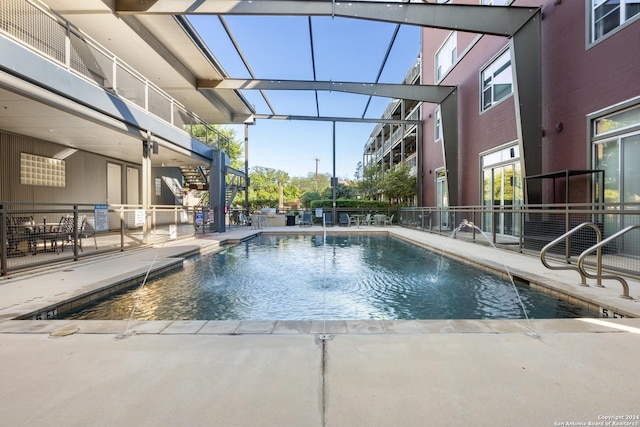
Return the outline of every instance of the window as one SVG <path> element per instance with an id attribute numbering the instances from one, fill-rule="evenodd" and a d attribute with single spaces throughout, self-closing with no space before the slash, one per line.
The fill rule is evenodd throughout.
<path id="1" fill-rule="evenodd" d="M 495 60 L 484 69 L 481 73 L 481 98 L 481 110 L 484 111 L 508 96 L 512 94 L 513 88 L 513 80 L 510 53 L 508 50 L 503 53 Z"/>
<path id="2" fill-rule="evenodd" d="M 457 58 L 457 32 L 452 32 L 451 34 L 436 54 L 436 81 L 440 81 L 446 74 L 455 62 Z"/>
<path id="3" fill-rule="evenodd" d="M 155 196 L 162 196 L 162 179 L 160 178 L 155 178 Z"/>
<path id="4" fill-rule="evenodd" d="M 640 125 L 640 105 L 639 107 L 635 107 L 600 118 L 593 121 L 594 125 L 593 133 L 595 137 L 598 137 L 609 133 L 626 129 Z"/>
<path id="5" fill-rule="evenodd" d="M 442 136 L 442 127 L 441 112 L 440 108 L 437 108 L 434 113 L 435 121 L 434 125 L 435 131 L 435 136 L 434 134 L 435 141 L 441 140 Z"/>
<path id="6" fill-rule="evenodd" d="M 54 187 L 65 187 L 66 183 L 65 168 L 65 160 L 39 156 L 25 153 L 21 153 L 20 162 L 20 174 L 21 184 Z"/>
<path id="7" fill-rule="evenodd" d="M 640 105 L 593 120 L 594 168 L 605 170 L 605 202 L 609 203 L 634 202 L 640 202 L 640 170 L 637 166 L 637 160 L 640 153 Z"/>
<path id="8" fill-rule="evenodd" d="M 596 41 L 625 23 L 631 19 L 640 16 L 640 0 L 591 0 L 592 6 L 591 14 L 592 30 L 592 41 Z"/>

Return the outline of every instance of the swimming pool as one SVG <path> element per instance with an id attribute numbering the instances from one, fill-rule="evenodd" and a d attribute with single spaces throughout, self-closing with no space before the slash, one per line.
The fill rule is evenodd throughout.
<path id="1" fill-rule="evenodd" d="M 510 319 L 525 317 L 512 283 L 498 276 L 386 235 L 326 235 L 326 245 L 322 235 L 274 235 L 264 234 L 242 243 L 228 247 L 218 253 L 194 257 L 185 261 L 183 269 L 149 281 L 142 289 L 131 289 L 64 316 L 68 319 L 128 319 L 135 303 L 134 319 L 145 320 L 273 320 L 372 319 L 402 320 L 417 319 Z M 595 313 L 516 283 L 529 318 L 598 317 Z"/>

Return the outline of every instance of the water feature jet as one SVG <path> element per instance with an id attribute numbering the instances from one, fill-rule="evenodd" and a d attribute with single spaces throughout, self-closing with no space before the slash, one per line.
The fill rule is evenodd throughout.
<path id="1" fill-rule="evenodd" d="M 523 302 L 512 275 L 508 267 L 500 255 L 499 259 L 503 266 L 508 276 L 517 297 L 519 303 L 521 307 L 529 328 L 529 332 L 525 335 L 535 338 L 540 338 L 540 334 L 536 333 L 532 326 L 525 306 Z M 457 237 L 457 233 L 464 228 L 469 228 L 477 230 L 498 253 L 499 254 L 499 250 L 487 235 L 483 232 L 481 228 L 466 219 L 463 219 L 459 226 L 454 229 L 449 237 L 454 239 Z"/>

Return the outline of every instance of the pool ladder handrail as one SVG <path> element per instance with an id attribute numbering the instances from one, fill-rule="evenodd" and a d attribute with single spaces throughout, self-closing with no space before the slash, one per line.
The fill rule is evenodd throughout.
<path id="1" fill-rule="evenodd" d="M 616 280 L 620 282 L 623 288 L 622 298 L 633 299 L 629 294 L 629 286 L 625 279 L 619 275 L 607 274 L 602 274 L 601 270 L 598 271 L 597 275 L 593 275 L 587 272 L 584 268 L 584 261 L 587 255 L 594 250 L 597 250 L 598 265 L 601 265 L 601 248 L 621 236 L 635 229 L 640 229 L 640 225 L 630 225 L 594 245 L 588 249 L 582 252 L 578 259 L 578 267 L 581 273 L 582 274 L 589 278 L 606 279 Z"/>
<path id="2" fill-rule="evenodd" d="M 584 269 L 581 265 L 575 266 L 571 265 L 553 266 L 548 263 L 546 259 L 546 252 L 562 241 L 567 240 L 567 253 L 570 253 L 569 248 L 569 243 L 568 238 L 579 230 L 587 226 L 593 228 L 596 233 L 597 245 L 602 241 L 602 233 L 598 225 L 592 222 L 585 222 L 578 225 L 544 246 L 540 252 L 540 260 L 545 267 L 552 270 L 575 270 L 581 275 L 581 286 L 589 286 L 586 282 L 587 277 L 597 279 L 596 285 L 603 288 L 600 277 L 602 274 L 601 251 L 599 246 L 597 250 L 596 261 L 596 275 L 592 276 L 584 271 Z M 591 248 L 581 254 L 581 256 L 587 252 L 591 252 Z M 567 264 L 569 264 L 569 260 L 567 258 Z"/>

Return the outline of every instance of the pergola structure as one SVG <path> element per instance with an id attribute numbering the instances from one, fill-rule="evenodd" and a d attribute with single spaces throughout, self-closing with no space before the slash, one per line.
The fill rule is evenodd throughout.
<path id="1" fill-rule="evenodd" d="M 536 175 L 542 172 L 541 136 L 542 132 L 541 91 L 541 10 L 536 7 L 494 6 L 451 4 L 436 4 L 421 2 L 307 0 L 195 0 L 191 2 L 180 0 L 115 0 L 115 12 L 120 15 L 171 15 L 175 16 L 201 14 L 224 16 L 237 15 L 327 16 L 360 19 L 453 30 L 508 37 L 514 76 L 514 100 L 518 138 L 524 160 L 523 176 Z M 402 99 L 411 99 L 441 105 L 445 162 L 450 204 L 458 205 L 458 170 L 457 93 L 455 87 L 422 85 L 382 84 L 375 82 L 343 82 L 243 79 L 201 79 L 196 82 L 200 92 L 227 90 L 293 90 L 334 91 Z M 301 120 L 348 121 L 370 121 L 362 118 L 316 117 L 278 115 L 272 110 L 272 114 L 256 114 L 256 118 L 283 118 Z M 527 181 L 526 195 L 528 203 L 541 203 L 541 184 Z"/>

